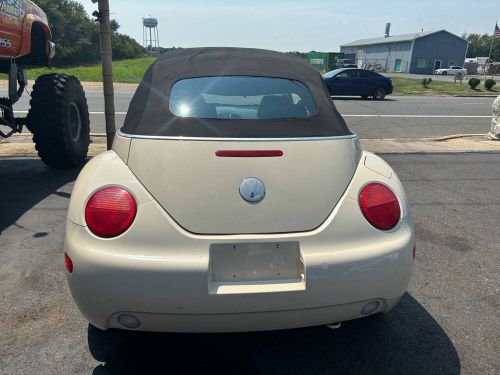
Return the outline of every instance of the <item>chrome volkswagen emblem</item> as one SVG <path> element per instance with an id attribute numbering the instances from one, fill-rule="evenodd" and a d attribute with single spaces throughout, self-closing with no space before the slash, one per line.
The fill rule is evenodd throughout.
<path id="1" fill-rule="evenodd" d="M 265 186 L 262 181 L 256 178 L 250 177 L 252 178 L 245 178 L 242 182 L 239 189 L 241 197 L 246 201 L 252 203 L 256 203 L 261 201 L 265 197 L 266 191 Z"/>

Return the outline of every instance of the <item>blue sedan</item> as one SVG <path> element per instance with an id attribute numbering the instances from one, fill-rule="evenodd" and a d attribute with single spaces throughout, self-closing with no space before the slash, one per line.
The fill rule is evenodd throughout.
<path id="1" fill-rule="evenodd" d="M 392 80 L 372 71 L 361 69 L 341 68 L 329 72 L 323 75 L 323 79 L 329 91 L 331 96 L 360 96 L 365 99 L 371 96 L 372 97 L 377 100 L 383 100 L 385 96 L 393 92 Z"/>

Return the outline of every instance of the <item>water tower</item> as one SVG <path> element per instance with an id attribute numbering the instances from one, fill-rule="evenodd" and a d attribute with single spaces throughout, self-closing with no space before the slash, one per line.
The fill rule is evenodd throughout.
<path id="1" fill-rule="evenodd" d="M 158 55 L 160 52 L 159 38 L 158 29 L 158 20 L 150 16 L 143 18 L 143 45 L 147 50 L 150 55 Z"/>

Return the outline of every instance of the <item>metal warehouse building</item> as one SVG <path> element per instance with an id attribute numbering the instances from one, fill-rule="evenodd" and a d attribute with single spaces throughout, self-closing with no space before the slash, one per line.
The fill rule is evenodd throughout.
<path id="1" fill-rule="evenodd" d="M 361 67 L 376 66 L 389 71 L 404 72 L 415 74 L 432 74 L 435 69 L 444 68 L 455 65 L 463 66 L 468 46 L 468 41 L 445 30 L 424 32 L 400 35 L 388 36 L 388 27 L 385 37 L 366 39 L 356 41 L 342 45 L 340 50 L 346 55 L 354 55 L 356 64 Z"/>

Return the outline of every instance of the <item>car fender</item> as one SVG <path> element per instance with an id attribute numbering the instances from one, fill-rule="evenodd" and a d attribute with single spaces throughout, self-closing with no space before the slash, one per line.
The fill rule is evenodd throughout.
<path id="1" fill-rule="evenodd" d="M 75 184 L 69 204 L 67 219 L 80 226 L 86 226 L 84 215 L 84 209 L 89 198 L 96 191 L 107 186 L 116 186 L 126 188 L 134 197 L 137 203 L 138 207 L 153 200 L 151 196 L 133 174 L 127 166 L 115 151 L 107 151 L 91 159 L 82 170 Z"/>
<path id="2" fill-rule="evenodd" d="M 346 198 L 358 201 L 359 195 L 364 186 L 371 182 L 375 182 L 382 183 L 390 188 L 398 198 L 401 208 L 401 218 L 411 218 L 411 208 L 402 184 L 398 177 L 389 164 L 388 164 L 379 156 L 369 152 L 364 151 L 361 155 L 357 170 L 346 193 Z"/>

